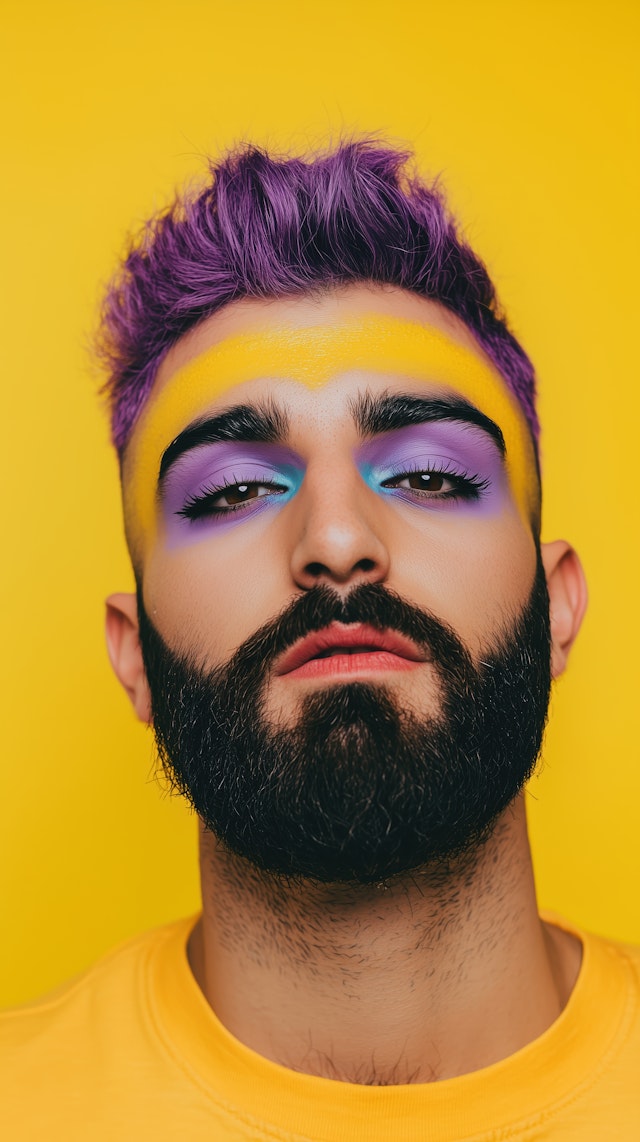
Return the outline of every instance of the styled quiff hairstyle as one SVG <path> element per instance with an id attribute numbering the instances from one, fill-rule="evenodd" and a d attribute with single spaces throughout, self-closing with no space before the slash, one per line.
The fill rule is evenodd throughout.
<path id="1" fill-rule="evenodd" d="M 531 362 L 507 326 L 485 266 L 459 236 L 437 185 L 427 185 L 407 172 L 408 155 L 367 139 L 342 143 L 334 151 L 309 158 L 274 158 L 254 146 L 244 147 L 209 165 L 210 176 L 204 188 L 177 199 L 166 211 L 149 221 L 133 244 L 105 297 L 97 348 L 108 375 L 105 390 L 109 398 L 113 442 L 121 456 L 166 353 L 189 329 L 227 304 L 242 298 L 283 298 L 361 282 L 393 285 L 439 302 L 463 320 L 519 401 L 537 447 L 539 428 L 535 407 L 535 378 Z"/>

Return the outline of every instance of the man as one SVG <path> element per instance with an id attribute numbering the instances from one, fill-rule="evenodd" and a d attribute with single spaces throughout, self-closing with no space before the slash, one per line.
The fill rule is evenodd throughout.
<path id="1" fill-rule="evenodd" d="M 533 368 L 501 318 L 486 270 L 459 238 L 435 191 L 406 177 L 404 156 L 362 141 L 316 159 L 277 161 L 249 148 L 213 166 L 209 185 L 150 225 L 131 252 L 105 303 L 101 351 L 108 367 L 114 441 L 121 458 L 125 526 L 138 589 L 107 600 L 107 634 L 111 661 L 141 720 L 153 724 L 163 768 L 199 814 L 203 914 L 132 940 L 45 1002 L 5 1017 L 8 1137 L 248 1139 L 636 1139 L 640 1132 L 639 953 L 578 931 L 566 921 L 538 917 L 522 791 L 539 755 L 552 677 L 562 674 L 586 606 L 586 588 L 578 557 L 567 541 L 539 541 L 540 495 Z"/>

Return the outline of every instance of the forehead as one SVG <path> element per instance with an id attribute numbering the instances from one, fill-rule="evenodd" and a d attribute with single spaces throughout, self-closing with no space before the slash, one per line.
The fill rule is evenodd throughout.
<path id="1" fill-rule="evenodd" d="M 358 283 L 339 289 L 324 290 L 312 295 L 301 295 L 277 299 L 243 298 L 226 306 L 188 331 L 167 353 L 157 374 L 156 389 L 183 366 L 216 343 L 245 334 L 277 327 L 309 329 L 315 326 L 339 326 L 345 323 L 372 316 L 392 318 L 437 329 L 454 342 L 476 353 L 491 365 L 465 323 L 439 302 L 399 288 L 368 283 Z"/>
<path id="2" fill-rule="evenodd" d="M 314 299 L 239 302 L 199 325 L 171 350 L 158 373 L 156 383 L 127 448 L 124 468 L 125 504 L 129 523 L 148 537 L 154 526 L 156 489 L 162 454 L 179 433 L 208 414 L 247 400 L 247 393 L 263 401 L 276 392 L 279 404 L 296 406 L 295 394 L 306 391 L 320 400 L 356 379 L 360 388 L 383 383 L 415 391 L 452 394 L 471 402 L 502 429 L 507 447 L 507 467 L 515 498 L 526 515 L 535 505 L 533 452 L 528 427 L 518 403 L 462 322 L 435 303 L 398 290 L 385 292 L 367 287 Z"/>

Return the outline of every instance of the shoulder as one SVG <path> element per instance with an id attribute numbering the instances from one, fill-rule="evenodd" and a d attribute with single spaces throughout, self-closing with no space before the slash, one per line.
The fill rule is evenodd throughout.
<path id="1" fill-rule="evenodd" d="M 565 929 L 577 934 L 582 941 L 585 951 L 600 958 L 603 963 L 609 961 L 612 966 L 617 965 L 628 971 L 630 983 L 640 986 L 640 946 L 569 925 L 568 922 L 556 920 L 552 922 L 562 923 Z"/>
<path id="2" fill-rule="evenodd" d="M 640 946 L 610 937 L 597 934 L 574 923 L 563 916 L 549 910 L 542 910 L 541 917 L 547 924 L 560 929 L 578 939 L 582 946 L 585 959 L 595 958 L 600 965 L 608 963 L 613 967 L 618 966 L 629 970 L 631 982 L 640 983 Z"/>
<path id="3" fill-rule="evenodd" d="M 543 920 L 577 937 L 582 946 L 582 957 L 577 979 L 565 1012 L 575 1023 L 582 1034 L 587 1025 L 600 1025 L 602 1043 L 610 1038 L 613 1055 L 619 1049 L 634 1058 L 636 1065 L 640 1059 L 640 946 L 635 945 L 587 931 L 554 914 L 544 913 Z"/>
<path id="4" fill-rule="evenodd" d="M 611 960 L 622 968 L 627 976 L 629 989 L 640 1001 L 640 945 L 632 944 L 599 936 L 588 935 L 588 939 L 598 944 L 603 953 L 609 956 Z"/>
<path id="5" fill-rule="evenodd" d="M 162 1137 L 163 1117 L 177 1100 L 188 1119 L 191 1102 L 184 1103 L 184 1084 L 167 1045 L 157 1028 L 152 980 L 159 963 L 165 963 L 167 980 L 173 980 L 175 964 L 186 958 L 186 942 L 195 917 L 141 934 L 116 947 L 80 976 L 41 999 L 0 1015 L 0 1106 L 6 1136 L 21 1142 L 32 1142 L 49 1137 L 64 1138 L 69 1142 L 145 1137 L 146 1124 L 153 1119 L 150 1136 Z"/>
<path id="6" fill-rule="evenodd" d="M 97 1043 L 102 1033 L 107 1034 L 110 1025 L 116 1023 L 120 1026 L 141 1009 L 147 965 L 151 956 L 183 928 L 186 940 L 193 917 L 160 927 L 124 941 L 102 957 L 85 972 L 40 999 L 0 1013 L 0 1050 L 3 1060 L 35 1059 L 55 1045 L 56 1052 L 77 1049 L 82 1036 L 84 1051 L 87 1045 L 85 1030 L 91 1027 L 91 1042 Z"/>

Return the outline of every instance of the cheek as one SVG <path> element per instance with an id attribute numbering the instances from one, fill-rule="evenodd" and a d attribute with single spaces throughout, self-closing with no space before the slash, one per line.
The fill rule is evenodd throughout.
<path id="1" fill-rule="evenodd" d="M 486 649 L 504 625 L 508 626 L 524 607 L 532 588 L 536 566 L 536 550 L 532 533 L 522 521 L 519 512 L 513 511 L 485 521 L 469 521 L 460 529 L 430 527 L 427 535 L 404 537 L 404 560 L 398 555 L 395 564 L 398 576 L 395 586 L 397 590 L 451 625 L 476 657 Z"/>
<path id="2" fill-rule="evenodd" d="M 264 526 L 256 520 L 252 526 L 237 528 L 236 533 L 228 533 L 224 543 L 203 542 L 172 550 L 158 544 L 145 559 L 143 578 L 145 607 L 160 633 L 172 647 L 194 653 L 201 664 L 212 667 L 228 660 L 241 643 L 281 609 L 290 587 L 282 551 Z"/>

